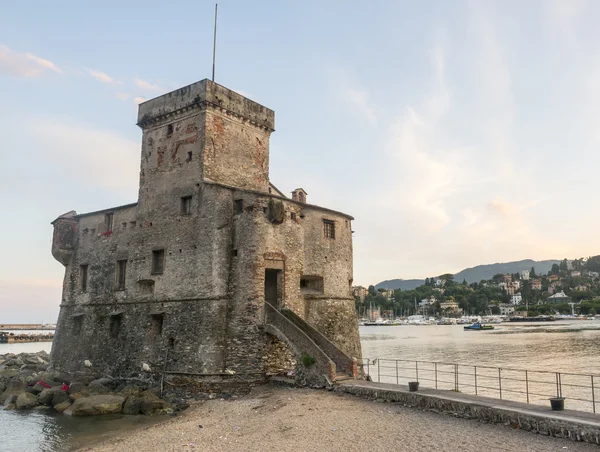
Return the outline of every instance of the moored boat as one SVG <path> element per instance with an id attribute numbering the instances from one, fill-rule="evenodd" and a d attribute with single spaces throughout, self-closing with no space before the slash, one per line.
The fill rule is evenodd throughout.
<path id="1" fill-rule="evenodd" d="M 478 322 L 474 322 L 474 323 L 468 326 L 464 326 L 464 330 L 493 330 L 495 326 L 489 325 L 485 325 Z"/>

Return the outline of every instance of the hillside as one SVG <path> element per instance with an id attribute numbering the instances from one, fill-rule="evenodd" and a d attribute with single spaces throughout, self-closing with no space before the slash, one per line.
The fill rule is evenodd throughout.
<path id="1" fill-rule="evenodd" d="M 515 273 L 535 267 L 536 273 L 547 273 L 551 268 L 554 263 L 559 264 L 561 260 L 552 260 L 536 261 L 529 259 L 525 260 L 505 263 L 499 263 L 475 266 L 471 268 L 465 269 L 454 275 L 454 280 L 458 282 L 465 280 L 469 283 L 492 279 L 495 274 L 502 273 L 502 274 Z M 379 288 L 411 290 L 425 283 L 424 280 L 414 279 L 410 280 L 394 279 L 381 282 L 374 286 L 377 290 Z"/>

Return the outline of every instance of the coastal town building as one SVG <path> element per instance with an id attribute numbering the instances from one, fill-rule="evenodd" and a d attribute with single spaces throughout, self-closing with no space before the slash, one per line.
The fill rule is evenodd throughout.
<path id="1" fill-rule="evenodd" d="M 500 311 L 500 315 L 507 316 L 514 314 L 515 310 L 515 309 L 514 305 L 510 304 L 500 304 L 499 307 Z"/>
<path id="2" fill-rule="evenodd" d="M 560 291 L 553 295 L 548 298 L 547 301 L 549 303 L 566 303 L 570 301 L 570 297 L 569 297 L 562 291 Z"/>
<path id="3" fill-rule="evenodd" d="M 525 271 L 521 271 L 520 274 L 521 280 L 525 280 L 526 281 L 530 279 L 530 271 L 528 270 L 523 270 Z"/>
<path id="4" fill-rule="evenodd" d="M 109 376 L 126 377 L 173 375 L 192 375 L 207 381 L 247 383 L 264 380 L 270 361 L 305 352 L 316 358 L 315 368 L 335 379 L 335 366 L 345 373 L 348 359 L 361 357 L 357 319 L 351 290 L 353 275 L 351 215 L 308 203 L 306 191 L 297 188 L 289 199 L 271 183 L 269 172 L 269 138 L 275 127 L 273 111 L 210 80 L 203 80 L 140 104 L 137 124 L 142 130 L 141 161 L 138 199 L 135 203 L 82 214 L 71 211 L 54 220 L 52 254 L 65 268 L 62 302 L 51 355 L 55 369 L 69 373 L 81 371 L 85 366 Z M 337 352 L 323 355 L 323 347 Z"/>
<path id="5" fill-rule="evenodd" d="M 541 290 L 542 288 L 542 281 L 539 279 L 535 279 L 531 281 L 531 289 L 534 290 Z"/>
<path id="6" fill-rule="evenodd" d="M 518 305 L 522 303 L 522 297 L 521 293 L 517 293 L 511 296 L 511 303 L 514 305 Z"/>
<path id="7" fill-rule="evenodd" d="M 362 286 L 354 286 L 352 289 L 353 296 L 359 298 L 361 302 L 363 302 L 368 294 L 368 289 Z"/>
<path id="8" fill-rule="evenodd" d="M 445 315 L 450 315 L 454 316 L 457 315 L 461 315 L 463 311 L 459 306 L 457 302 L 453 301 L 446 301 L 440 303 L 440 308 Z"/>

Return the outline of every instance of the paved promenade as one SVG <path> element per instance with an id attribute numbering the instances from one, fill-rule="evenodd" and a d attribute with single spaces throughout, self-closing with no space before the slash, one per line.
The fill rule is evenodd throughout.
<path id="1" fill-rule="evenodd" d="M 345 394 L 320 390 L 281 388 L 266 386 L 255 389 L 249 396 L 223 401 L 218 399 L 197 404 L 182 415 L 165 423 L 119 436 L 110 442 L 85 450 L 106 451 L 201 451 L 369 451 L 499 451 L 597 451 L 599 446 L 541 435 L 512 428 L 503 424 L 495 425 L 402 406 L 398 404 L 380 403 Z"/>

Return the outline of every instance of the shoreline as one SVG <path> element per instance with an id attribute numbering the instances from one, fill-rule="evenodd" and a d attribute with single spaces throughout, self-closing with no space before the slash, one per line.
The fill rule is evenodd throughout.
<path id="1" fill-rule="evenodd" d="M 187 450 L 218 451 L 226 450 L 245 451 L 285 450 L 292 447 L 297 451 L 337 451 L 441 450 L 448 451 L 480 451 L 483 444 L 487 450 L 524 450 L 537 451 L 562 450 L 566 447 L 571 451 L 597 451 L 597 445 L 535 434 L 510 427 L 454 417 L 444 414 L 407 407 L 397 403 L 384 403 L 367 400 L 347 394 L 303 388 L 288 388 L 266 385 L 255 388 L 249 395 L 237 398 L 208 400 L 196 403 L 176 417 L 154 425 L 134 429 L 126 433 L 117 433 L 113 439 L 88 445 L 76 450 L 101 452 L 142 450 L 146 451 Z"/>

